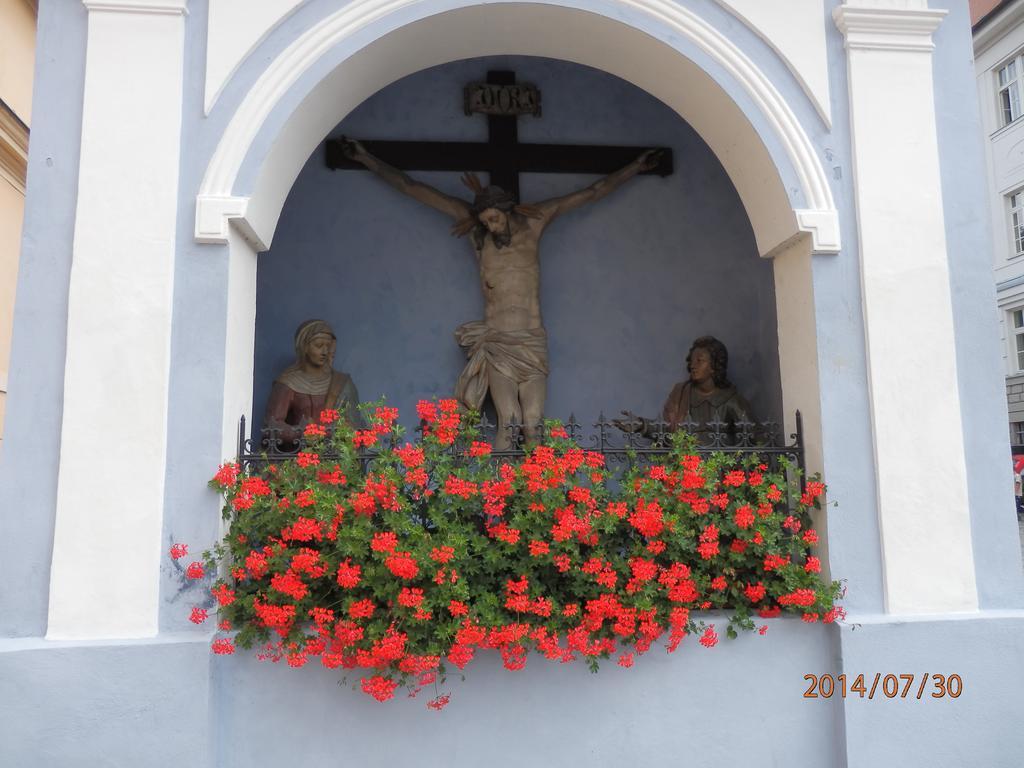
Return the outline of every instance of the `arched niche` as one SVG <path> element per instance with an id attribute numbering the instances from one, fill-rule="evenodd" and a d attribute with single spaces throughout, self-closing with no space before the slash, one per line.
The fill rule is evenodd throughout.
<path id="1" fill-rule="evenodd" d="M 614 2 L 590 11 L 547 2 L 438 5 L 426 0 L 416 3 L 365 2 L 345 7 L 307 30 L 271 62 L 235 111 L 208 166 L 197 197 L 195 237 L 200 242 L 229 244 L 230 264 L 223 422 L 224 456 L 232 452 L 238 413 L 251 414 L 256 254 L 270 247 L 284 201 L 304 163 L 326 134 L 362 101 L 395 80 L 434 65 L 487 55 L 529 55 L 563 59 L 606 71 L 633 83 L 671 107 L 698 132 L 715 153 L 738 192 L 751 223 L 760 256 L 774 258 L 781 379 L 788 429 L 796 408 L 803 408 L 810 467 L 821 468 L 819 397 L 810 255 L 840 250 L 838 216 L 825 173 L 793 109 L 772 82 L 741 49 L 695 13 L 676 4 L 650 0 L 630 4 Z"/>

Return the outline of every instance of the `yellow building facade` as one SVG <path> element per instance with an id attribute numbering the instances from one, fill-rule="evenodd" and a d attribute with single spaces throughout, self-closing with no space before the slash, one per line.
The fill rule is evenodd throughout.
<path id="1" fill-rule="evenodd" d="M 35 0 L 0 0 L 0 440 L 2 440 L 6 401 L 13 314 L 24 205 L 29 129 L 31 122 L 32 88 L 37 10 Z"/>

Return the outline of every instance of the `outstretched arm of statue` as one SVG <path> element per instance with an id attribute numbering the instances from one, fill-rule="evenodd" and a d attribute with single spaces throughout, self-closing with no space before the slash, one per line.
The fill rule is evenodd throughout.
<path id="1" fill-rule="evenodd" d="M 362 165 L 399 191 L 418 201 L 444 213 L 457 220 L 461 220 L 471 215 L 470 207 L 465 201 L 445 194 L 430 186 L 414 180 L 404 173 L 374 156 L 358 141 L 342 137 L 341 141 L 346 156 Z"/>
<path id="2" fill-rule="evenodd" d="M 544 201 L 536 205 L 547 221 L 557 216 L 589 203 L 602 199 L 637 174 L 657 167 L 660 159 L 661 151 L 652 149 L 642 153 L 634 161 L 585 188 L 561 197 Z"/>

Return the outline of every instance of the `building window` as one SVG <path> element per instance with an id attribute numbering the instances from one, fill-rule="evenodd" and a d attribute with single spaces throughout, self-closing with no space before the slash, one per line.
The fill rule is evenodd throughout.
<path id="1" fill-rule="evenodd" d="M 1024 445 L 1024 422 L 1011 422 L 1010 426 L 1011 428 L 1011 445 L 1020 446 Z"/>
<path id="2" fill-rule="evenodd" d="M 1018 373 L 1024 372 L 1024 308 L 1009 311 L 1012 329 L 1011 343 L 1014 354 L 1015 368 Z"/>
<path id="3" fill-rule="evenodd" d="M 1021 56 L 1017 56 L 998 69 L 999 101 L 1002 125 L 1006 125 L 1018 119 L 1022 115 L 1021 102 L 1021 84 L 1020 79 L 1024 66 Z"/>
<path id="4" fill-rule="evenodd" d="M 1016 256 L 1024 255 L 1024 190 L 1020 190 L 1008 196 L 1010 211 L 1011 237 L 1013 248 L 1013 255 Z"/>

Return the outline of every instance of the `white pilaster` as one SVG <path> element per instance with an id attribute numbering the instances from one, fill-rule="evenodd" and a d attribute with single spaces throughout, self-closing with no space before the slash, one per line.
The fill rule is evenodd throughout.
<path id="1" fill-rule="evenodd" d="M 794 434 L 797 428 L 796 415 L 798 409 L 802 415 L 806 468 L 809 474 L 821 473 L 827 479 L 829 467 L 825 467 L 822 442 L 820 379 L 812 263 L 815 251 L 814 237 L 797 238 L 773 255 L 772 261 L 775 289 L 779 360 L 782 389 L 785 435 Z M 822 534 L 827 533 L 827 515 L 819 512 L 813 520 L 815 528 Z M 828 535 L 820 538 L 819 551 L 824 562 L 828 563 Z"/>
<path id="2" fill-rule="evenodd" d="M 89 10 L 79 182 L 69 299 L 63 416 L 55 536 L 51 571 L 48 638 L 140 637 L 156 634 L 167 431 L 167 417 L 186 0 L 82 0 Z"/>
<path id="3" fill-rule="evenodd" d="M 966 472 L 935 113 L 931 35 L 947 12 L 927 9 L 926 0 L 852 0 L 834 11 L 835 22 L 845 36 L 848 61 L 861 272 L 887 610 L 892 613 L 934 613 L 977 610 L 978 604 L 972 548 Z"/>
<path id="4" fill-rule="evenodd" d="M 237 449 L 238 417 L 244 414 L 250 426 L 252 422 L 252 384 L 254 372 L 254 333 L 256 310 L 257 247 L 232 226 L 228 232 L 229 245 L 227 257 L 229 271 L 224 359 L 225 369 L 221 457 L 226 460 L 234 457 Z"/>

